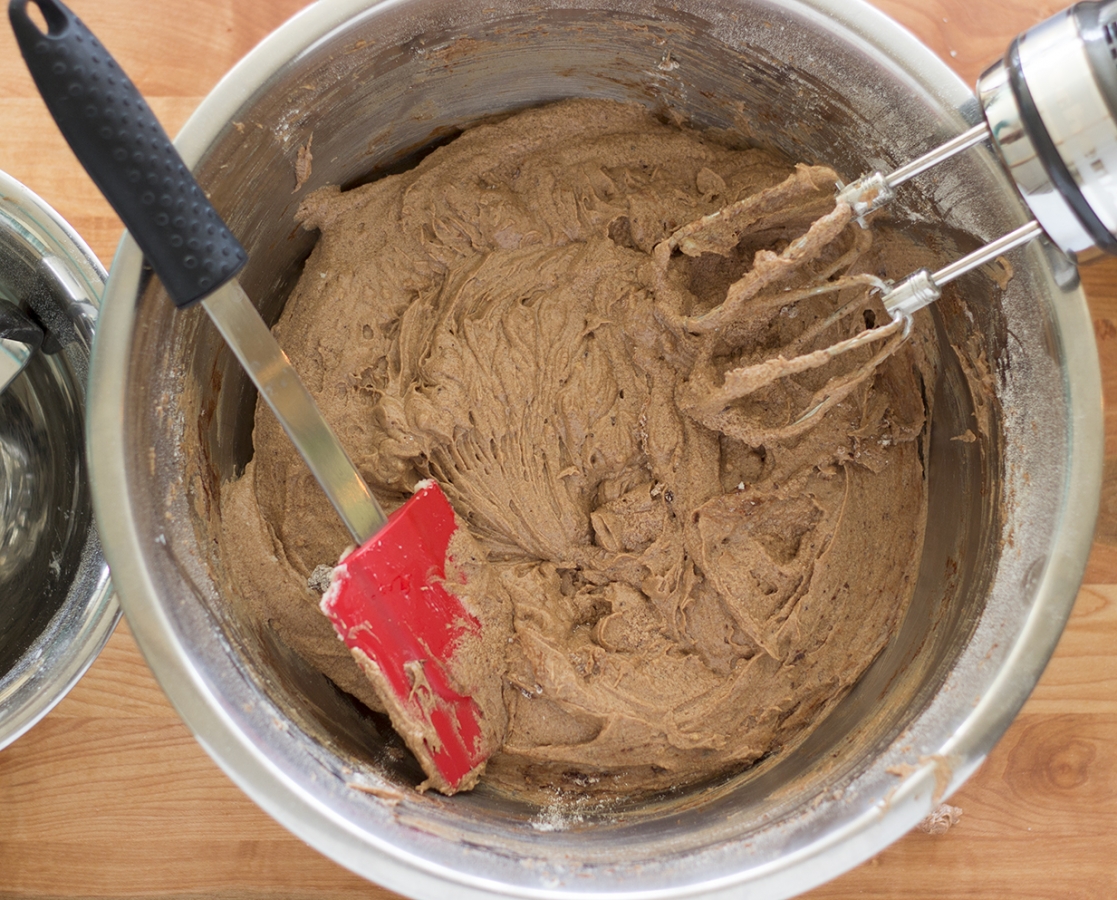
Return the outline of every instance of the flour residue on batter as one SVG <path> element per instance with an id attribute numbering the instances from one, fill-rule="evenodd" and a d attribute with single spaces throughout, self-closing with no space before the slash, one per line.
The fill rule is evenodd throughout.
<path id="1" fill-rule="evenodd" d="M 457 680 L 478 698 L 498 747 L 481 780 L 519 794 L 633 795 L 697 782 L 791 747 L 841 698 L 888 641 L 912 594 L 926 516 L 923 458 L 929 365 L 921 338 L 881 341 L 840 362 L 728 393 L 732 374 L 776 356 L 811 352 L 887 321 L 868 285 L 912 268 L 911 250 L 895 236 L 875 239 L 834 206 L 835 173 L 823 167 L 798 167 L 766 151 L 732 149 L 701 134 L 660 122 L 639 106 L 577 100 L 532 110 L 470 129 L 408 171 L 350 191 L 318 190 L 302 206 L 302 223 L 322 235 L 274 331 L 376 494 L 390 508 L 402 503 L 421 479 L 436 478 L 456 509 L 463 538 L 457 561 L 468 577 L 461 598 L 484 624 L 484 642 L 463 652 Z M 306 578 L 345 549 L 349 536 L 267 410 L 257 410 L 254 459 L 242 478 L 222 488 L 222 548 L 232 586 L 303 657 L 375 709 L 384 706 L 317 607 Z"/>

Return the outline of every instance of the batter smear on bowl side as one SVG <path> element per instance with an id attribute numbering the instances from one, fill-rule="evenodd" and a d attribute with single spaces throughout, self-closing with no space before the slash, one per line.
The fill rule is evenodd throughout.
<path id="1" fill-rule="evenodd" d="M 389 508 L 400 505 L 422 478 L 437 479 L 455 508 L 460 527 L 449 552 L 467 581 L 448 580 L 483 624 L 483 639 L 461 650 L 455 678 L 480 703 L 494 753 L 481 780 L 518 794 L 636 795 L 698 782 L 796 745 L 857 680 L 896 629 L 914 588 L 926 517 L 924 455 L 932 361 L 924 335 L 878 341 L 827 366 L 735 392 L 733 371 L 783 355 L 800 355 L 888 321 L 868 286 L 875 278 L 904 275 L 921 263 L 920 250 L 895 232 L 862 230 L 834 200 L 836 173 L 824 167 L 796 165 L 766 151 L 733 149 L 709 136 L 661 122 L 641 106 L 574 99 L 471 128 L 412 169 L 350 191 L 320 190 L 305 200 L 299 218 L 322 235 L 274 331 L 374 491 Z M 350 538 L 266 408 L 255 420 L 253 462 L 221 495 L 222 554 L 231 596 L 243 597 L 306 660 L 375 710 L 385 707 L 324 616 L 306 580 L 320 564 L 335 564 Z"/>

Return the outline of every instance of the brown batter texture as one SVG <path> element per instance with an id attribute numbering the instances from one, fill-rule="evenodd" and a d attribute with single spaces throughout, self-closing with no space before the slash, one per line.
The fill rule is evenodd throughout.
<path id="1" fill-rule="evenodd" d="M 889 334 L 826 365 L 785 376 L 762 365 L 768 359 L 809 353 L 888 321 L 868 289 L 878 276 L 900 277 L 918 262 L 903 240 L 864 232 L 834 200 L 835 173 L 823 167 L 796 166 L 766 151 L 734 149 L 702 134 L 661 122 L 640 106 L 575 99 L 472 128 L 410 170 L 349 191 L 321 190 L 305 201 L 300 218 L 322 235 L 276 329 L 277 336 L 378 497 L 390 508 L 401 505 L 421 478 L 436 478 L 457 510 L 463 540 L 450 549 L 470 580 L 459 593 L 484 624 L 485 643 L 463 654 L 455 675 L 479 701 L 497 749 L 482 779 L 501 790 L 627 797 L 697 782 L 794 746 L 834 706 L 884 646 L 911 599 L 926 515 L 923 459 L 930 366 L 923 341 Z M 222 552 L 233 587 L 305 659 L 373 708 L 384 708 L 326 619 L 306 581 L 317 565 L 336 562 L 350 538 L 268 411 L 260 405 L 255 422 L 255 456 L 243 477 L 222 487 Z"/>

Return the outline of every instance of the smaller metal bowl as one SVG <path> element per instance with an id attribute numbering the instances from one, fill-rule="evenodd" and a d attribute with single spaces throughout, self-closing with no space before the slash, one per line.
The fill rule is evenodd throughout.
<path id="1" fill-rule="evenodd" d="M 95 658 L 115 626 L 120 614 L 94 525 L 84 449 L 86 380 L 93 332 L 106 273 L 88 247 L 52 209 L 21 184 L 0 171 L 0 297 L 36 314 L 47 327 L 49 354 L 37 351 L 20 374 L 0 393 L 0 749 L 8 745 L 38 721 L 67 693 Z"/>

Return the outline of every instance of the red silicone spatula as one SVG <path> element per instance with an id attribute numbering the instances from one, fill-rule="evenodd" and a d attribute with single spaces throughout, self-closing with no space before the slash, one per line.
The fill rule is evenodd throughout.
<path id="1" fill-rule="evenodd" d="M 448 681 L 444 661 L 451 659 L 465 636 L 480 633 L 480 624 L 442 584 L 447 546 L 456 528 L 453 510 L 437 483 L 423 482 L 407 503 L 392 515 L 384 528 L 342 560 L 320 605 L 374 684 L 385 683 L 392 722 L 423 763 L 429 776 L 435 768 L 446 784 L 431 775 L 433 785 L 442 790 L 458 788 L 485 759 L 477 706 L 471 698 L 459 695 Z"/>
<path id="2" fill-rule="evenodd" d="M 427 484 L 388 520 L 235 277 L 248 260 L 246 254 L 206 198 L 134 85 L 81 21 L 58 0 L 34 0 L 48 27 L 44 33 L 27 13 L 28 0 L 10 0 L 9 15 L 25 61 L 47 105 L 75 154 L 123 221 L 179 309 L 200 302 L 273 411 L 345 523 L 359 548 L 340 564 L 325 610 L 387 705 L 393 724 L 419 759 L 433 786 L 449 793 L 467 785 L 489 753 L 482 740 L 478 705 L 453 688 L 449 669 L 460 639 L 481 625 L 443 585 L 447 547 L 455 528 L 452 509 L 437 485 Z"/>

